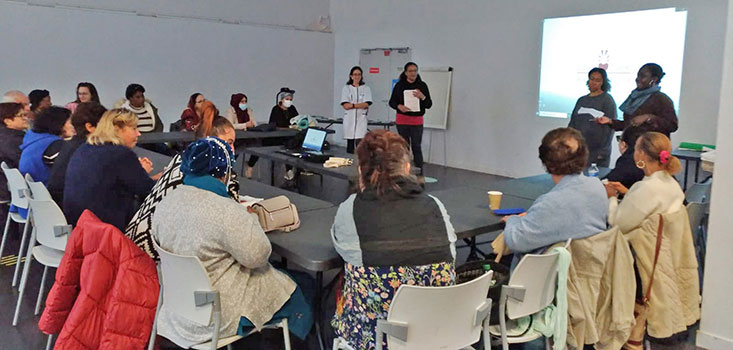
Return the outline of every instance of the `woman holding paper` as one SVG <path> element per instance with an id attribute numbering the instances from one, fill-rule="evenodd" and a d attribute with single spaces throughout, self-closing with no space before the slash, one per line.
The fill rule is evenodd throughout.
<path id="1" fill-rule="evenodd" d="M 647 63 L 640 68 L 637 74 L 636 80 L 637 88 L 633 90 L 619 108 L 624 114 L 623 120 L 613 120 L 607 117 L 598 119 L 598 123 L 611 125 L 615 130 L 620 131 L 630 124 L 634 125 L 638 125 L 648 122 L 655 126 L 654 130 L 663 134 L 669 138 L 671 133 L 678 129 L 678 120 L 674 108 L 673 101 L 665 94 L 661 90 L 660 83 L 665 74 L 660 66 L 655 63 Z"/>
<path id="2" fill-rule="evenodd" d="M 432 102 L 427 84 L 422 81 L 418 73 L 418 65 L 413 62 L 409 62 L 404 66 L 404 70 L 393 89 L 389 103 L 389 106 L 397 111 L 396 116 L 396 121 L 398 133 L 410 144 L 413 155 L 415 166 L 420 169 L 418 174 L 423 175 L 423 159 L 421 147 L 423 128 L 423 119 L 426 109 L 431 108 Z"/>
<path id="3" fill-rule="evenodd" d="M 362 69 L 358 66 L 351 67 L 349 79 L 342 90 L 341 104 L 345 111 L 343 122 L 344 137 L 347 141 L 347 153 L 353 154 L 356 147 L 367 131 L 367 119 L 368 109 L 372 102 L 371 90 L 362 79 L 363 75 Z"/>
<path id="4" fill-rule="evenodd" d="M 610 161 L 612 139 L 614 134 L 613 128 L 609 125 L 596 122 L 597 118 L 605 117 L 610 120 L 616 120 L 616 105 L 614 100 L 609 93 L 611 86 L 605 70 L 601 68 L 594 68 L 589 71 L 587 85 L 590 93 L 578 99 L 572 113 L 570 122 L 568 126 L 581 132 L 587 144 L 589 151 L 588 165 L 594 163 L 598 166 L 603 167 L 609 167 Z"/>

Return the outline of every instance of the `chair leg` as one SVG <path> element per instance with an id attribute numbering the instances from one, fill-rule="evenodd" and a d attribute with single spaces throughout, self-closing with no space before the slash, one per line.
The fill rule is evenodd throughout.
<path id="1" fill-rule="evenodd" d="M 44 269 L 41 282 L 40 284 L 39 291 L 35 308 L 34 315 L 38 315 L 40 312 L 41 303 L 42 301 L 45 288 L 46 277 L 47 277 L 48 266 L 44 266 Z"/>
<path id="2" fill-rule="evenodd" d="M 502 288 L 500 296 L 499 312 L 500 328 L 501 332 L 502 350 L 509 350 L 509 346 L 507 336 L 505 308 L 506 308 L 507 296 L 506 288 Z"/>
<path id="3" fill-rule="evenodd" d="M 48 336 L 46 347 L 45 349 L 48 350 L 52 349 L 51 348 L 51 347 L 53 336 L 54 335 L 50 334 Z"/>
<path id="4" fill-rule="evenodd" d="M 26 264 L 24 265 L 23 272 L 20 282 L 19 293 L 12 325 L 17 327 L 18 321 L 19 313 L 26 284 L 30 268 L 31 261 L 32 257 L 32 250 L 28 248 L 26 258 Z M 36 241 L 36 231 L 37 230 L 33 229 L 31 234 L 30 245 L 35 245 Z"/>
<path id="5" fill-rule="evenodd" d="M 25 244 L 27 236 L 28 231 L 31 225 L 30 222 L 30 212 L 29 210 L 28 218 L 24 226 L 24 228 L 18 253 L 17 256 L 18 256 L 16 265 L 12 282 L 12 286 L 15 287 L 18 281 L 18 277 L 22 260 L 21 258 L 23 255 L 23 251 Z M 26 262 L 28 261 L 30 260 L 26 260 Z"/>
<path id="6" fill-rule="evenodd" d="M 550 341 L 548 337 L 544 337 L 545 349 L 546 350 L 551 350 L 552 348 L 550 344 Z"/>
<path id="7" fill-rule="evenodd" d="M 10 212 L 8 212 L 5 226 L 1 242 L 0 243 L 0 258 L 2 257 L 2 253 L 3 253 L 6 240 L 8 235 L 11 218 Z"/>
<path id="8" fill-rule="evenodd" d="M 285 350 L 291 350 L 291 346 L 290 342 L 289 331 L 288 321 L 287 319 L 283 319 L 280 324 L 282 328 L 283 332 L 284 344 Z"/>

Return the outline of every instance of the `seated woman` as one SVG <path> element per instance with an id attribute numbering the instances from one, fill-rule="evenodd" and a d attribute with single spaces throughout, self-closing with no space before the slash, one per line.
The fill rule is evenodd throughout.
<path id="1" fill-rule="evenodd" d="M 619 182 L 627 188 L 629 188 L 635 183 L 642 180 L 644 176 L 644 172 L 635 165 L 634 156 L 635 143 L 640 135 L 655 128 L 649 123 L 644 123 L 639 125 L 629 125 L 622 133 L 618 145 L 621 156 L 616 160 L 615 167 L 604 177 L 610 182 Z M 606 188 L 616 192 L 613 188 L 606 184 Z"/>
<path id="2" fill-rule="evenodd" d="M 609 186 L 616 190 L 617 194 L 624 194 L 624 199 L 620 204 L 616 199 L 616 193 L 609 193 L 610 202 L 609 217 L 609 224 L 620 228 L 623 233 L 627 233 L 638 226 L 651 215 L 662 213 L 673 213 L 683 208 L 684 194 L 679 184 L 673 175 L 681 170 L 680 160 L 671 155 L 671 142 L 665 135 L 658 132 L 646 132 L 637 138 L 633 156 L 636 166 L 644 172 L 644 179 L 636 183 L 629 189 L 619 182 L 609 182 Z"/>
<path id="3" fill-rule="evenodd" d="M 290 329 L 295 335 L 304 338 L 311 326 L 309 307 L 293 281 L 288 275 L 273 268 L 268 262 L 271 252 L 271 246 L 255 215 L 249 213 L 245 207 L 229 198 L 226 185 L 229 181 L 234 161 L 234 152 L 222 139 L 207 137 L 190 144 L 182 155 L 181 171 L 185 174 L 183 184 L 167 195 L 158 205 L 152 221 L 152 230 L 162 248 L 171 253 L 198 257 L 205 268 L 214 289 L 220 292 L 222 311 L 220 330 L 220 338 L 232 336 L 238 333 L 238 328 L 249 326 L 240 333 L 244 335 L 253 327 L 259 330 L 270 321 L 288 318 Z M 212 327 L 197 324 L 170 312 L 165 303 L 159 313 L 158 332 L 180 346 L 202 342 L 211 339 Z"/>
<path id="4" fill-rule="evenodd" d="M 63 203 L 63 191 L 66 173 L 69 162 L 76 149 L 87 141 L 87 136 L 96 129 L 97 124 L 102 116 L 107 110 L 106 108 L 97 102 L 80 102 L 71 117 L 71 123 L 75 130 L 75 135 L 69 141 L 65 142 L 58 155 L 51 169 L 50 177 L 48 183 L 48 189 L 54 200 L 59 204 Z"/>
<path id="5" fill-rule="evenodd" d="M 635 146 L 634 158 L 637 167 L 643 170 L 645 177 L 629 189 L 617 182 L 609 183 L 621 194 L 626 194 L 619 204 L 614 194 L 610 193 L 609 224 L 617 226 L 633 248 L 637 278 L 637 300 L 641 300 L 651 290 L 648 307 L 647 336 L 654 344 L 660 338 L 665 338 L 662 342 L 669 345 L 686 340 L 688 328 L 700 318 L 698 266 L 686 211 L 683 203 L 685 196 L 678 181 L 672 176 L 682 170 L 679 159 L 671 155 L 672 149 L 670 140 L 661 132 L 646 132 L 639 137 Z M 656 253 L 658 231 L 662 227 L 661 249 Z M 654 280 L 650 283 L 654 261 L 658 262 Z M 666 215 L 660 227 L 656 218 L 659 213 Z"/>
<path id="6" fill-rule="evenodd" d="M 582 174 L 587 162 L 588 150 L 582 135 L 577 130 L 570 128 L 560 128 L 549 131 L 543 138 L 539 151 L 539 156 L 546 170 L 552 177 L 555 186 L 547 193 L 537 198 L 524 216 L 512 216 L 505 218 L 506 224 L 504 232 L 491 244 L 498 255 L 504 254 L 508 250 L 515 253 L 526 253 L 540 251 L 555 243 L 565 241 L 570 238 L 577 239 L 588 237 L 604 231 L 607 229 L 608 201 L 602 183 L 596 178 L 588 177 Z M 521 258 L 523 254 L 513 254 L 512 270 Z"/>
<path id="7" fill-rule="evenodd" d="M 152 163 L 146 158 L 139 158 L 131 149 L 135 146 L 140 133 L 137 129 L 137 117 L 130 111 L 123 109 L 113 109 L 104 113 L 95 130 L 88 136 L 87 143 L 83 144 L 75 151 L 68 164 L 63 193 L 63 211 L 69 223 L 74 225 L 85 208 L 91 210 L 100 220 L 115 226 L 122 231 L 134 213 L 136 196 L 146 196 L 154 185 L 158 175 L 152 178 L 148 175 L 153 169 Z"/>
<path id="8" fill-rule="evenodd" d="M 71 112 L 64 107 L 53 106 L 46 109 L 36 116 L 33 125 L 32 129 L 26 132 L 23 142 L 20 147 L 22 152 L 18 169 L 23 174 L 30 174 L 35 181 L 41 182 L 47 185 L 51 169 L 64 143 L 63 139 L 74 136 L 74 130 L 70 121 Z"/>
<path id="9" fill-rule="evenodd" d="M 279 128 L 290 128 L 290 119 L 299 115 L 299 113 L 293 103 L 294 95 L 295 91 L 288 89 L 290 88 L 285 87 L 280 89 L 277 95 L 277 104 L 271 109 L 271 113 L 269 119 L 269 124 L 273 125 Z M 287 138 L 271 138 L 263 141 L 263 145 L 266 146 L 283 145 L 287 140 Z M 285 165 L 286 170 L 285 179 L 289 181 L 294 181 L 296 174 L 292 165 Z"/>
<path id="10" fill-rule="evenodd" d="M 27 112 L 21 103 L 7 102 L 9 103 L 0 103 L 0 163 L 5 162 L 11 168 L 17 168 L 21 155 L 20 146 L 24 137 L 28 124 Z M 0 170 L 0 201 L 5 202 L 9 202 L 11 198 L 4 173 Z M 0 216 L 0 222 L 6 222 L 7 207 L 3 204 Z"/>
<path id="11" fill-rule="evenodd" d="M 183 123 L 183 130 L 188 131 L 194 131 L 196 127 L 200 124 L 202 117 L 202 113 L 201 106 L 205 100 L 205 98 L 203 94 L 197 92 L 191 95 L 188 102 L 187 108 L 182 112 L 181 119 Z"/>
<path id="12" fill-rule="evenodd" d="M 254 118 L 253 111 L 247 104 L 248 100 L 247 95 L 240 93 L 231 95 L 230 105 L 227 109 L 225 118 L 229 120 L 237 130 L 245 130 L 256 126 L 256 122 Z M 247 163 L 247 167 L 245 175 L 248 179 L 252 178 L 253 169 L 259 157 L 254 155 L 251 155 Z M 248 147 L 255 146 L 258 142 L 255 140 L 248 140 L 244 142 Z"/>
<path id="13" fill-rule="evenodd" d="M 376 130 L 366 134 L 356 149 L 359 171 L 359 191 L 351 196 L 339 206 L 331 231 L 334 247 L 345 262 L 344 279 L 342 293 L 337 296 L 337 308 L 332 323 L 336 335 L 344 339 L 355 349 L 371 349 L 375 348 L 374 337 L 377 320 L 386 318 L 394 294 L 401 284 L 436 286 L 452 285 L 455 281 L 455 232 L 443 204 L 436 198 L 425 193 L 410 172 L 410 161 L 407 143 L 400 135 L 385 130 Z"/>
<path id="14" fill-rule="evenodd" d="M 157 252 L 153 249 L 151 232 L 152 218 L 158 204 L 164 198 L 173 190 L 183 184 L 185 175 L 181 170 L 181 156 L 176 154 L 166 167 L 164 172 L 131 220 L 127 225 L 124 235 L 128 237 L 155 260 L 159 258 Z M 235 140 L 235 130 L 229 121 L 221 117 L 216 117 L 209 121 L 212 126 L 202 124 L 204 129 L 209 130 L 209 136 L 214 136 L 225 141 L 232 148 Z M 239 184 L 236 179 L 236 175 L 233 171 L 227 193 L 234 202 L 239 202 Z M 215 108 L 211 102 L 206 101 L 204 114 L 214 113 Z"/>

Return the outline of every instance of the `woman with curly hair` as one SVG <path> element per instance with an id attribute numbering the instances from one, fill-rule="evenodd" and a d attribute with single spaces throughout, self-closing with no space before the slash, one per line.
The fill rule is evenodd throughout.
<path id="1" fill-rule="evenodd" d="M 497 254 L 507 253 L 507 250 L 516 253 L 540 252 L 552 244 L 572 239 L 581 239 L 605 231 L 608 212 L 608 202 L 605 188 L 597 178 L 588 177 L 582 174 L 588 160 L 588 149 L 580 132 L 571 128 L 560 128 L 549 131 L 543 138 L 539 151 L 539 156 L 546 170 L 552 177 L 555 186 L 547 193 L 537 198 L 533 204 L 524 215 L 506 217 L 505 231 L 498 237 L 493 245 Z M 519 261 L 523 254 L 514 254 L 512 269 Z"/>

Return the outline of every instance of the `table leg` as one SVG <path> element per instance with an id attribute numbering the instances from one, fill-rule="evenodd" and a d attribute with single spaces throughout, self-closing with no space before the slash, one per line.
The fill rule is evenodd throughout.
<path id="1" fill-rule="evenodd" d="M 694 182 L 697 183 L 698 183 L 698 176 L 701 160 L 697 159 L 699 160 L 696 160 L 695 172 L 694 177 Z"/>
<path id="2" fill-rule="evenodd" d="M 686 159 L 685 162 L 685 168 L 683 184 L 683 191 L 686 191 L 687 188 L 688 178 L 689 160 Z"/>
<path id="3" fill-rule="evenodd" d="M 316 274 L 316 295 L 314 305 L 314 311 L 315 313 L 314 318 L 315 328 L 318 344 L 320 349 L 323 350 L 326 348 L 324 344 L 324 340 L 322 332 L 322 299 L 323 277 L 323 272 L 319 270 Z"/>
<path id="4" fill-rule="evenodd" d="M 274 186 L 275 170 L 275 161 L 273 160 L 271 160 L 270 163 L 271 166 L 270 167 L 271 175 L 270 173 L 271 182 L 271 186 Z"/>
<path id="5" fill-rule="evenodd" d="M 464 239 L 464 241 L 469 247 L 470 251 L 468 256 L 467 257 L 467 261 L 479 260 L 479 258 L 477 253 L 476 238 L 474 237 L 470 237 L 472 238 L 468 238 Z"/>

